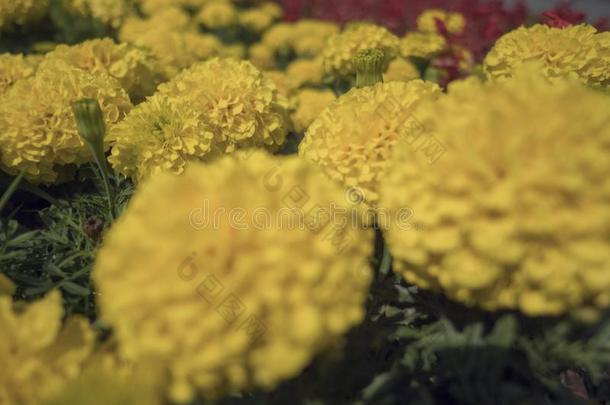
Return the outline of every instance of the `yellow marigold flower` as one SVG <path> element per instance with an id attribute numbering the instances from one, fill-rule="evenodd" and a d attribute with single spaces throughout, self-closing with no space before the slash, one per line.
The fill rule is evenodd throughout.
<path id="1" fill-rule="evenodd" d="M 85 41 L 75 46 L 59 45 L 45 58 L 62 60 L 73 66 L 83 69 L 95 75 L 103 72 L 118 80 L 134 102 L 139 102 L 154 92 L 159 83 L 165 79 L 158 61 L 149 52 L 125 43 L 117 44 L 110 38 Z"/>
<path id="2" fill-rule="evenodd" d="M 311 85 L 319 85 L 323 82 L 324 76 L 324 70 L 323 63 L 321 58 L 316 58 L 314 59 L 298 59 L 289 64 L 286 70 L 286 75 L 296 82 L 299 87 L 306 84 Z"/>
<path id="3" fill-rule="evenodd" d="M 349 26 L 341 33 L 333 36 L 329 39 L 322 53 L 324 66 L 326 73 L 333 76 L 348 77 L 355 75 L 355 69 L 352 62 L 353 57 L 361 50 L 372 48 L 378 49 L 384 52 L 386 66 L 397 55 L 399 46 L 399 39 L 393 34 L 383 27 L 367 23 L 357 23 Z"/>
<path id="4" fill-rule="evenodd" d="M 610 32 L 599 33 L 590 25 L 583 24 L 570 26 L 565 28 L 555 28 L 544 25 L 536 25 L 529 28 L 521 27 L 501 37 L 486 57 L 484 63 L 484 70 L 491 79 L 501 79 L 509 77 L 526 61 L 540 61 L 543 65 L 546 76 L 554 77 L 572 73 L 578 75 L 582 81 L 590 85 L 607 86 L 610 82 Z"/>
<path id="5" fill-rule="evenodd" d="M 94 75 L 59 60 L 49 60 L 42 63 L 33 77 L 16 82 L 0 99 L 0 142 L 1 158 L 0 167 L 10 174 L 16 175 L 23 170 L 27 180 L 36 183 L 52 183 L 58 180 L 59 173 L 63 166 L 87 162 L 92 159 L 90 152 L 77 132 L 71 105 L 74 101 L 84 98 L 92 98 L 98 100 L 104 113 L 106 123 L 110 125 L 122 119 L 132 106 L 128 95 L 116 80 L 105 74 Z"/>
<path id="6" fill-rule="evenodd" d="M 200 63 L 184 71 L 168 83 L 162 84 L 159 88 L 161 93 L 169 97 L 176 97 L 185 100 L 201 113 L 206 124 L 214 134 L 216 142 L 223 146 L 224 152 L 231 152 L 238 148 L 251 147 L 266 147 L 272 150 L 278 149 L 284 141 L 289 128 L 286 108 L 288 103 L 278 92 L 276 86 L 249 62 L 215 58 L 206 62 Z"/>
<path id="7" fill-rule="evenodd" d="M 49 0 L 0 0 L 0 32 L 11 28 L 16 25 L 20 26 L 40 20 L 47 13 L 49 5 Z"/>
<path id="8" fill-rule="evenodd" d="M 94 336 L 87 319 L 77 317 L 69 318 L 63 327 L 61 319 L 63 315 L 61 295 L 57 290 L 42 299 L 25 306 L 19 311 L 14 310 L 11 297 L 0 296 L 0 363 L 3 367 L 0 371 L 0 403 L 4 404 L 37 405 L 42 400 L 54 395 L 73 379 L 77 377 L 93 346 Z"/>
<path id="9" fill-rule="evenodd" d="M 259 8 L 254 8 L 245 10 L 239 13 L 239 24 L 248 30 L 255 33 L 261 33 L 265 31 L 272 26 L 275 19 L 273 16 Z"/>
<path id="10" fill-rule="evenodd" d="M 263 70 L 272 69 L 276 68 L 276 54 L 274 49 L 262 43 L 256 43 L 251 46 L 248 51 L 248 58 L 251 62 L 254 65 L 258 68 Z"/>
<path id="11" fill-rule="evenodd" d="M 142 184 L 119 221 L 110 229 L 98 254 L 93 276 L 100 294 L 101 317 L 114 328 L 121 356 L 134 362 L 150 357 L 160 359 L 171 375 L 170 397 L 176 402 L 189 402 L 197 392 L 209 397 L 257 387 L 269 389 L 301 372 L 318 352 L 337 342 L 348 329 L 362 321 L 371 274 L 366 262 L 372 251 L 372 231 L 327 221 L 330 206 L 347 207 L 342 189 L 326 179 L 316 167 L 297 157 L 277 158 L 259 151 L 226 157 L 212 164 L 193 164 L 181 176 L 159 175 Z M 301 212 L 307 226 L 297 225 Z M 215 216 L 216 224 L 205 222 Z"/>
<path id="12" fill-rule="evenodd" d="M 450 297 L 463 303 L 488 309 L 518 309 L 531 316 L 564 314 L 564 312 L 607 308 L 610 303 L 610 100 L 606 95 L 584 87 L 575 80 L 557 79 L 552 85 L 533 70 L 528 70 L 514 79 L 503 83 L 491 82 L 486 85 L 469 80 L 450 88 L 450 93 L 430 108 L 422 106 L 416 113 L 421 125 L 397 149 L 381 188 L 381 205 L 392 215 L 406 206 L 412 209 L 418 230 L 390 226 L 385 233 L 394 258 L 394 268 L 409 281 L 423 288 L 441 290 Z"/>
<path id="13" fill-rule="evenodd" d="M 352 90 L 340 97 L 324 111 L 309 127 L 299 148 L 299 154 L 319 165 L 328 177 L 347 187 L 355 187 L 359 189 L 368 203 L 374 206 L 378 199 L 378 186 L 385 173 L 387 162 L 396 144 L 403 135 L 404 128 L 414 109 L 422 100 L 439 97 L 440 89 L 436 84 L 415 80 L 408 82 L 390 82 Z"/>
<path id="14" fill-rule="evenodd" d="M 132 16 L 128 17 L 122 26 L 119 32 L 119 38 L 121 42 L 137 42 L 140 37 L 145 36 L 150 30 L 181 31 L 188 31 L 195 32 L 194 28 L 191 24 L 190 17 L 187 12 L 175 7 L 165 9 L 154 15 L 149 19 L 144 19 Z"/>
<path id="15" fill-rule="evenodd" d="M 439 9 L 429 9 L 420 14 L 417 20 L 417 29 L 423 32 L 436 33 L 438 32 L 437 25 L 437 20 L 442 21 L 449 32 L 456 34 L 463 32 L 466 24 L 465 18 L 460 13 L 447 11 Z"/>
<path id="16" fill-rule="evenodd" d="M 384 81 L 388 82 L 393 81 L 404 81 L 404 82 L 420 78 L 420 73 L 416 66 L 412 63 L 404 59 L 399 57 L 394 60 L 389 64 L 388 68 L 384 74 Z"/>
<path id="17" fill-rule="evenodd" d="M 200 160 L 213 156 L 212 143 L 214 136 L 213 132 L 205 126 L 200 114 L 187 103 L 181 100 L 172 100 L 157 94 L 133 109 L 126 118 L 110 129 L 108 136 L 109 140 L 113 142 L 112 153 L 109 160 L 115 170 L 127 176 L 140 180 L 163 171 L 168 171 L 175 174 L 181 174 L 187 166 L 188 162 Z"/>
<path id="18" fill-rule="evenodd" d="M 127 2 L 123 0 L 64 0 L 63 6 L 68 10 L 86 17 L 96 18 L 103 23 L 114 28 L 119 28 L 123 21 L 130 11 Z"/>
<path id="19" fill-rule="evenodd" d="M 217 29 L 226 28 L 237 24 L 238 14 L 237 10 L 230 0 L 211 0 L 204 4 L 196 18 L 203 26 L 209 29 Z"/>
<path id="20" fill-rule="evenodd" d="M 149 48 L 165 66 L 167 75 L 171 77 L 176 75 L 182 70 L 187 68 L 200 61 L 208 59 L 219 54 L 224 46 L 215 35 L 201 34 L 190 32 L 169 31 L 165 29 L 159 29 L 150 31 L 136 40 L 134 44 Z"/>
<path id="21" fill-rule="evenodd" d="M 0 55 L 0 95 L 4 94 L 14 83 L 21 79 L 25 79 L 34 75 L 37 62 L 32 60 L 30 57 L 19 54 L 13 54 L 5 53 Z"/>
<path id="22" fill-rule="evenodd" d="M 435 33 L 417 32 L 409 32 L 400 41 L 400 55 L 405 58 L 414 57 L 429 59 L 442 52 L 447 49 L 447 44 L 445 39 L 440 35 Z"/>
<path id="23" fill-rule="evenodd" d="M 298 133 L 303 133 L 310 125 L 322 112 L 326 108 L 336 99 L 334 92 L 327 90 L 303 89 L 298 92 L 295 98 L 296 110 L 291 116 L 295 131 Z"/>

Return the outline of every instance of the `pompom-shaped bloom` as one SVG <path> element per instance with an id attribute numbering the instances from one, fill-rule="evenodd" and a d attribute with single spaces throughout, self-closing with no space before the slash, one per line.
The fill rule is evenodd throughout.
<path id="1" fill-rule="evenodd" d="M 238 19 L 238 14 L 237 10 L 230 0 L 209 0 L 201 9 L 196 19 L 205 27 L 212 30 L 226 28 L 235 25 Z"/>
<path id="2" fill-rule="evenodd" d="M 4 94 L 16 81 L 33 76 L 35 72 L 35 69 L 38 63 L 31 58 L 20 54 L 13 54 L 5 53 L 0 55 L 0 95 Z"/>
<path id="3" fill-rule="evenodd" d="M 435 33 L 419 32 L 409 32 L 400 41 L 400 55 L 406 58 L 415 57 L 417 58 L 430 59 L 447 49 L 447 41 L 440 35 Z"/>
<path id="4" fill-rule="evenodd" d="M 117 44 L 107 38 L 86 41 L 74 46 L 60 45 L 47 55 L 47 59 L 58 59 L 66 62 L 71 65 L 85 70 L 95 75 L 103 72 L 118 80 L 134 102 L 139 102 L 154 92 L 157 86 L 164 78 L 159 62 L 149 52 L 125 43 Z"/>
<path id="5" fill-rule="evenodd" d="M 205 125 L 200 113 L 191 107 L 189 103 L 179 99 L 172 99 L 156 94 L 133 109 L 126 118 L 110 129 L 108 136 L 109 141 L 113 142 L 112 152 L 109 161 L 117 171 L 127 176 L 140 180 L 163 171 L 167 171 L 176 174 L 181 174 L 190 161 L 202 160 L 213 156 L 212 143 L 215 135 Z"/>
<path id="6" fill-rule="evenodd" d="M 326 73 L 333 76 L 346 77 L 354 76 L 356 72 L 352 60 L 357 53 L 362 50 L 372 48 L 380 49 L 384 54 L 386 66 L 397 55 L 400 41 L 395 35 L 383 27 L 367 23 L 354 23 L 346 28 L 344 31 L 331 37 L 328 41 L 323 51 L 324 66 Z"/>
<path id="7" fill-rule="evenodd" d="M 77 377 L 85 361 L 90 354 L 93 346 L 94 336 L 87 319 L 77 317 L 69 318 L 62 327 L 63 310 L 61 296 L 57 290 L 42 299 L 25 306 L 20 311 L 12 309 L 13 303 L 10 297 L 0 295 L 0 365 L 0 404 L 39 405 L 40 401 L 56 394 L 71 380 Z"/>
<path id="8" fill-rule="evenodd" d="M 335 93 L 330 90 L 304 89 L 299 91 L 295 97 L 296 110 L 290 115 L 294 126 L 294 130 L 298 133 L 303 133 L 310 125 L 322 112 L 326 108 L 336 99 Z"/>
<path id="9" fill-rule="evenodd" d="M 41 19 L 47 12 L 49 5 L 49 0 L 0 0 L 0 31 L 3 31 L 16 25 L 21 26 Z"/>
<path id="10" fill-rule="evenodd" d="M 278 92 L 273 82 L 267 78 L 249 62 L 215 58 L 206 62 L 202 62 L 184 71 L 169 82 L 158 87 L 164 96 L 180 98 L 191 104 L 193 108 L 200 112 L 207 126 L 214 134 L 215 143 L 222 146 L 224 152 L 231 152 L 238 148 L 251 147 L 266 147 L 274 151 L 284 142 L 289 128 L 289 122 L 286 110 L 287 102 Z"/>
<path id="11" fill-rule="evenodd" d="M 572 73 L 578 75 L 582 81 L 589 85 L 608 86 L 610 82 L 610 32 L 598 33 L 594 27 L 584 24 L 559 28 L 555 28 L 544 25 L 536 25 L 529 28 L 521 27 L 507 34 L 500 38 L 484 60 L 484 70 L 491 79 L 501 79 L 509 77 L 526 61 L 537 61 L 543 64 L 545 74 L 549 77 L 554 77 Z"/>
<path id="12" fill-rule="evenodd" d="M 110 125 L 122 119 L 132 106 L 127 94 L 116 80 L 105 74 L 94 75 L 83 70 L 71 66 L 61 60 L 49 60 L 42 63 L 33 77 L 18 81 L 8 90 L 0 100 L 0 167 L 9 173 L 15 175 L 24 170 L 25 178 L 34 183 L 52 183 L 58 180 L 59 172 L 64 165 L 85 163 L 92 159 L 89 149 L 78 134 L 71 104 L 81 98 L 90 98 L 98 100 L 101 106 L 106 123 Z"/>
<path id="13" fill-rule="evenodd" d="M 364 305 L 371 276 L 366 261 L 371 252 L 372 233 L 362 228 L 335 223 L 328 207 L 347 207 L 342 189 L 326 179 L 315 166 L 296 157 L 277 158 L 256 150 L 252 153 L 228 156 L 213 163 L 191 165 L 182 176 L 159 175 L 142 184 L 123 215 L 107 234 L 97 256 L 93 277 L 100 292 L 100 310 L 103 320 L 114 328 L 121 357 L 136 363 L 149 357 L 161 360 L 171 376 L 170 396 L 177 402 L 190 402 L 195 393 L 211 396 L 258 387 L 269 389 L 301 372 L 318 351 L 336 343 L 346 331 L 364 318 Z"/>
<path id="14" fill-rule="evenodd" d="M 128 14 L 130 10 L 127 2 L 123 0 L 64 0 L 64 6 L 67 10 L 86 17 L 92 17 L 111 27 L 116 28 L 120 27 L 123 21 Z"/>
<path id="15" fill-rule="evenodd" d="M 324 111 L 309 127 L 299 148 L 299 154 L 318 164 L 329 177 L 347 187 L 358 188 L 367 202 L 374 206 L 378 199 L 378 186 L 385 173 L 387 163 L 397 142 L 408 133 L 406 126 L 413 113 L 413 109 L 425 99 L 439 97 L 440 89 L 436 84 L 415 80 L 408 82 L 390 82 L 352 90 L 340 97 Z"/>
<path id="16" fill-rule="evenodd" d="M 423 106 L 416 113 L 421 124 L 411 138 L 398 147 L 381 188 L 381 206 L 392 213 L 405 207 L 412 209 L 418 230 L 389 227 L 385 236 L 393 253 L 395 270 L 420 287 L 441 290 L 456 301 L 489 309 L 518 309 L 529 315 L 555 315 L 574 310 L 591 313 L 590 309 L 610 307 L 610 100 L 604 94 L 586 88 L 575 80 L 558 80 L 551 85 L 534 71 L 529 70 L 511 81 L 482 85 L 473 80 L 459 83 L 431 109 Z"/>
<path id="17" fill-rule="evenodd" d="M 439 9 L 430 9 L 423 12 L 417 19 L 417 26 L 418 30 L 424 32 L 437 33 L 438 31 L 437 21 L 443 23 L 448 32 L 456 34 L 463 32 L 466 22 L 464 16 L 459 13 L 446 11 Z"/>
<path id="18" fill-rule="evenodd" d="M 420 73 L 416 66 L 412 63 L 404 59 L 399 57 L 392 61 L 389 65 L 387 70 L 383 75 L 384 81 L 388 82 L 393 81 L 404 81 L 404 82 L 420 78 Z"/>

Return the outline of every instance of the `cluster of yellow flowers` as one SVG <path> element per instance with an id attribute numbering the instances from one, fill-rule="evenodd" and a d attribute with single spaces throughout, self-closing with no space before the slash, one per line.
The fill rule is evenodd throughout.
<path id="1" fill-rule="evenodd" d="M 74 46 L 60 45 L 46 55 L 46 60 L 60 60 L 95 75 L 102 74 L 107 74 L 119 81 L 122 86 L 127 92 L 135 104 L 153 94 L 158 84 L 166 79 L 163 73 L 162 66 L 156 58 L 147 51 L 125 43 L 117 44 L 107 38 L 86 41 Z"/>
<path id="2" fill-rule="evenodd" d="M 249 50 L 249 55 L 254 64 L 262 69 L 273 69 L 277 68 L 277 60 L 278 56 L 285 56 L 293 54 L 300 58 L 311 59 L 320 55 L 325 48 L 328 38 L 339 32 L 339 27 L 333 23 L 321 21 L 304 19 L 294 23 L 280 23 L 273 26 L 264 33 L 260 42 L 253 45 Z"/>
<path id="3" fill-rule="evenodd" d="M 463 16 L 459 13 L 446 11 L 439 9 L 430 9 L 423 12 L 417 19 L 417 29 L 422 32 L 438 33 L 438 22 L 442 22 L 446 28 L 448 32 L 456 34 L 462 33 L 466 25 L 466 22 Z"/>
<path id="4" fill-rule="evenodd" d="M 37 21 L 42 18 L 46 14 L 49 4 L 49 0 L 0 0 L 0 32 L 11 28 L 14 26 L 18 26 Z"/>
<path id="5" fill-rule="evenodd" d="M 0 362 L 3 366 L 0 372 L 0 404 L 38 405 L 43 400 L 59 393 L 71 381 L 78 377 L 93 348 L 95 336 L 87 319 L 78 317 L 69 318 L 62 326 L 63 307 L 60 293 L 56 291 L 49 294 L 44 298 L 31 304 L 13 303 L 10 296 L 0 296 Z"/>
<path id="6" fill-rule="evenodd" d="M 93 98 L 99 101 L 107 124 L 113 124 L 121 120 L 132 107 L 129 97 L 118 81 L 101 71 L 96 74 L 74 67 L 59 59 L 48 59 L 40 64 L 34 76 L 17 81 L 5 92 L 0 100 L 0 167 L 10 174 L 16 175 L 23 171 L 26 179 L 35 183 L 53 183 L 68 178 L 70 165 L 79 164 L 92 160 L 90 154 L 82 139 L 78 135 L 71 107 L 72 102 L 82 98 Z"/>
<path id="7" fill-rule="evenodd" d="M 196 393 L 213 396 L 254 387 L 271 388 L 283 380 L 297 375 L 320 350 L 336 343 L 346 330 L 364 319 L 364 303 L 371 278 L 366 260 L 372 252 L 372 231 L 323 221 L 332 206 L 347 206 L 342 189 L 326 179 L 316 167 L 296 157 L 275 158 L 261 151 L 228 156 L 211 165 L 193 164 L 180 176 L 162 174 L 141 185 L 127 210 L 108 233 L 98 255 L 93 276 L 100 294 L 99 304 L 103 320 L 114 328 L 121 356 L 133 362 L 150 357 L 156 358 L 171 374 L 170 397 L 177 402 L 189 402 Z M 232 213 L 240 210 L 238 224 Z"/>
<path id="8" fill-rule="evenodd" d="M 535 25 L 529 28 L 521 27 L 501 37 L 486 57 L 484 63 L 484 70 L 490 79 L 503 79 L 511 77 L 515 71 L 525 62 L 534 60 L 543 63 L 544 72 L 547 77 L 553 77 L 571 74 L 578 76 L 587 85 L 607 87 L 610 83 L 610 32 L 598 33 L 594 27 L 584 24 L 560 28 L 555 28 L 544 25 Z"/>
<path id="9" fill-rule="evenodd" d="M 272 81 L 266 78 L 250 62 L 215 58 L 187 69 L 170 81 L 161 85 L 158 93 L 134 109 L 126 118 L 111 129 L 108 137 L 114 144 L 110 161 L 116 170 L 139 180 L 162 171 L 171 171 L 178 174 L 183 172 L 189 160 L 208 160 L 223 153 L 230 153 L 238 149 L 250 147 L 265 147 L 274 151 L 283 143 L 289 129 L 287 101 L 281 97 Z"/>
<path id="10" fill-rule="evenodd" d="M 346 187 L 356 187 L 361 190 L 367 202 L 374 205 L 378 199 L 378 184 L 385 175 L 385 169 L 394 147 L 402 137 L 406 137 L 412 113 L 418 104 L 424 100 L 440 96 L 442 90 L 435 84 L 418 80 L 413 80 L 408 82 L 397 82 L 381 83 L 374 86 L 351 90 L 339 98 L 319 115 L 308 129 L 299 148 L 300 155 L 319 164 L 328 176 Z"/>
<path id="11" fill-rule="evenodd" d="M 610 182 L 610 99 L 602 93 L 587 89 L 573 79 L 559 78 L 551 83 L 534 67 L 528 67 L 509 81 L 483 84 L 473 79 L 455 86 L 434 105 L 424 105 L 414 113 L 421 124 L 419 134 L 426 142 L 432 139 L 443 144 L 448 152 L 432 166 L 412 141 L 400 143 L 381 186 L 381 205 L 392 212 L 404 206 L 411 207 L 421 228 L 417 231 L 392 228 L 386 229 L 386 236 L 394 256 L 394 266 L 407 280 L 427 289 L 439 289 L 455 300 L 489 309 L 519 309 L 529 315 L 554 315 L 577 310 L 587 313 L 610 306 Z"/>

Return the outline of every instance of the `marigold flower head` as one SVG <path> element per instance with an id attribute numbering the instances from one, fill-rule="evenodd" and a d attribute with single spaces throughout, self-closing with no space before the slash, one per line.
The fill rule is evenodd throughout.
<path id="1" fill-rule="evenodd" d="M 238 19 L 238 11 L 230 0 L 210 0 L 205 3 L 197 15 L 196 20 L 202 24 L 205 27 L 212 30 L 230 27 L 236 24 Z"/>
<path id="2" fill-rule="evenodd" d="M 33 76 L 37 65 L 37 61 L 31 59 L 30 57 L 19 54 L 13 54 L 5 53 L 0 55 L 0 95 L 4 94 L 13 84 L 19 80 Z"/>
<path id="3" fill-rule="evenodd" d="M 11 28 L 14 26 L 20 26 L 40 20 L 47 12 L 49 5 L 49 0 L 0 0 L 0 32 Z"/>
<path id="4" fill-rule="evenodd" d="M 389 65 L 386 71 L 383 76 L 385 82 L 396 81 L 401 81 L 405 82 L 416 79 L 420 79 L 420 73 L 416 66 L 412 63 L 400 57 L 393 60 Z"/>
<path id="5" fill-rule="evenodd" d="M 445 27 L 449 33 L 458 34 L 464 31 L 466 23 L 464 16 L 456 12 L 451 12 L 439 9 L 429 9 L 420 14 L 417 20 L 417 28 L 419 31 L 426 32 L 435 33 L 439 32 L 437 22 L 440 21 Z"/>
<path id="6" fill-rule="evenodd" d="M 387 163 L 397 142 L 405 135 L 405 126 L 413 113 L 413 109 L 425 99 L 438 97 L 441 89 L 435 84 L 416 80 L 408 82 L 398 82 L 380 83 L 373 86 L 351 90 L 339 98 L 326 109 L 319 116 L 309 127 L 299 148 L 299 154 L 319 165 L 328 177 L 347 187 L 358 187 L 369 204 L 375 205 L 378 199 L 378 186 L 385 173 Z"/>
<path id="7" fill-rule="evenodd" d="M 200 7 L 211 0 L 135 0 L 144 14 L 155 17 L 158 13 L 162 13 L 171 8 L 178 9 L 185 8 L 193 10 L 199 10 Z"/>
<path id="8" fill-rule="evenodd" d="M 256 150 L 252 153 L 226 157 L 212 164 L 193 164 L 180 176 L 159 174 L 141 185 L 120 220 L 110 229 L 98 254 L 93 276 L 100 295 L 99 305 L 102 319 L 114 328 L 120 356 L 135 363 L 150 356 L 159 360 L 171 375 L 170 397 L 175 401 L 188 403 L 197 392 L 208 398 L 251 388 L 269 389 L 301 372 L 318 352 L 338 342 L 346 331 L 362 320 L 371 274 L 366 262 L 372 251 L 372 231 L 321 220 L 306 221 L 307 226 L 299 226 L 290 220 L 302 212 L 305 218 L 328 218 L 322 213 L 330 206 L 346 207 L 344 192 L 320 173 L 316 167 L 296 157 L 277 158 Z M 206 223 L 207 216 L 222 209 L 229 214 L 217 216 L 216 224 Z M 241 219 L 236 222 L 233 213 L 238 212 Z M 261 219 L 262 209 L 269 220 Z"/>
<path id="9" fill-rule="evenodd" d="M 126 118 L 113 127 L 108 135 L 109 141 L 113 142 L 112 151 L 109 161 L 115 170 L 127 176 L 140 180 L 163 171 L 167 171 L 176 174 L 182 173 L 190 161 L 202 160 L 214 156 L 212 144 L 215 135 L 205 124 L 198 111 L 192 108 L 189 103 L 179 99 L 170 99 L 158 94 L 153 96 L 133 109 Z"/>
<path id="10" fill-rule="evenodd" d="M 430 59 L 435 56 L 441 53 L 447 49 L 447 43 L 444 37 L 436 33 L 420 32 L 409 32 L 400 41 L 400 55 L 406 58 L 414 57 L 426 59 Z"/>
<path id="11" fill-rule="evenodd" d="M 422 106 L 416 113 L 421 125 L 426 146 L 406 142 L 399 145 L 381 187 L 381 206 L 392 215 L 404 207 L 412 208 L 417 230 L 390 227 L 384 231 L 394 259 L 394 269 L 409 281 L 427 289 L 440 290 L 458 302 L 491 310 L 502 309 L 518 309 L 528 315 L 556 315 L 573 311 L 587 313 L 610 306 L 610 182 L 610 100 L 603 94 L 582 86 L 576 79 L 558 79 L 549 84 L 536 70 L 529 69 L 508 82 L 483 84 L 471 79 L 451 87 L 449 95 L 440 99 L 434 106 Z"/>
<path id="12" fill-rule="evenodd" d="M 296 82 L 299 87 L 303 85 L 321 85 L 324 79 L 324 69 L 321 57 L 313 59 L 298 59 L 289 64 L 286 69 L 286 75 Z"/>
<path id="13" fill-rule="evenodd" d="M 560 28 L 555 28 L 544 25 L 536 25 L 529 28 L 521 27 L 507 34 L 500 38 L 484 60 L 484 70 L 491 79 L 503 79 L 509 77 L 526 61 L 537 61 L 543 64 L 544 72 L 547 77 L 554 77 L 569 74 L 576 74 L 586 84 L 596 86 L 607 86 L 610 82 L 610 32 L 598 33 L 594 27 L 586 24 L 582 24 Z"/>
<path id="14" fill-rule="evenodd" d="M 60 60 L 47 60 L 42 63 L 33 77 L 16 82 L 4 95 L 0 100 L 0 165 L 7 173 L 15 175 L 24 170 L 26 180 L 36 183 L 54 183 L 65 165 L 80 164 L 92 160 L 90 152 L 77 132 L 76 125 L 72 110 L 72 103 L 83 98 L 90 98 L 99 100 L 106 122 L 109 126 L 121 120 L 130 109 L 132 105 L 126 92 L 116 80 L 105 74 L 100 73 L 96 75 L 74 67 Z"/>
<path id="15" fill-rule="evenodd" d="M 90 354 L 93 346 L 94 336 L 87 319 L 77 317 L 69 318 L 62 327 L 63 310 L 61 296 L 57 290 L 42 299 L 29 304 L 19 311 L 13 309 L 12 298 L 0 295 L 0 362 L 3 366 L 0 372 L 0 404 L 11 404 L 36 405 L 54 395 L 79 374 L 84 362 Z"/>
<path id="16" fill-rule="evenodd" d="M 103 23 L 114 28 L 119 28 L 130 10 L 129 9 L 128 3 L 123 0 L 64 0 L 63 6 L 69 11 L 76 13 L 83 16 L 95 18 Z"/>
<path id="17" fill-rule="evenodd" d="M 159 83 L 165 79 L 160 64 L 154 56 L 147 51 L 125 43 L 117 44 L 110 38 L 85 41 L 75 46 L 59 45 L 51 52 L 45 58 L 62 60 L 73 66 L 87 71 L 95 75 L 103 72 L 118 80 L 134 102 L 139 102 L 154 92 Z"/>
<path id="18" fill-rule="evenodd" d="M 330 90 L 304 89 L 299 91 L 295 97 L 296 110 L 294 112 L 291 116 L 295 131 L 298 133 L 303 133 L 310 125 L 322 112 L 326 108 L 336 99 L 335 93 Z"/>
<path id="19" fill-rule="evenodd" d="M 385 60 L 384 65 L 387 66 L 391 60 L 395 58 L 398 52 L 399 44 L 399 39 L 385 28 L 367 23 L 357 23 L 349 25 L 343 32 L 330 37 L 322 53 L 325 71 L 328 75 L 343 77 L 350 77 L 355 75 L 355 69 L 352 61 L 355 55 L 360 51 L 365 49 L 374 48 L 381 50 L 384 54 Z"/>
<path id="20" fill-rule="evenodd" d="M 201 113 L 207 125 L 214 134 L 215 143 L 223 146 L 224 152 L 231 152 L 238 148 L 253 147 L 266 147 L 274 151 L 283 143 L 289 129 L 289 121 L 286 109 L 288 101 L 278 94 L 276 86 L 249 62 L 215 58 L 208 61 L 200 63 L 184 71 L 169 82 L 163 84 L 159 87 L 161 94 L 170 97 L 176 97 L 185 100 Z"/>

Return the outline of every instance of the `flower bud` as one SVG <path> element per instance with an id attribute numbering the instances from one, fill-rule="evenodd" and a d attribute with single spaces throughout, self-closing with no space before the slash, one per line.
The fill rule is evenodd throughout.
<path id="1" fill-rule="evenodd" d="M 354 57 L 353 63 L 357 73 L 356 86 L 359 88 L 373 85 L 380 82 L 383 82 L 383 73 L 385 65 L 385 57 L 383 51 L 375 48 L 370 48 L 359 51 Z"/>
<path id="2" fill-rule="evenodd" d="M 73 103 L 72 107 L 76 122 L 79 135 L 89 143 L 92 144 L 98 144 L 102 142 L 105 134 L 105 125 L 103 115 L 98 101 L 94 99 L 82 99 Z"/>

